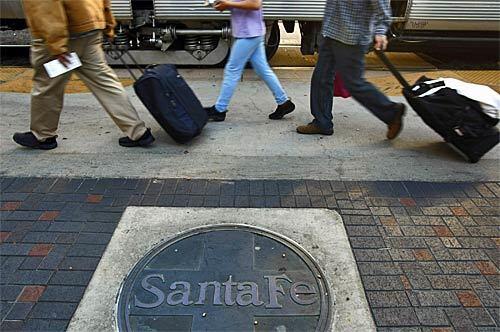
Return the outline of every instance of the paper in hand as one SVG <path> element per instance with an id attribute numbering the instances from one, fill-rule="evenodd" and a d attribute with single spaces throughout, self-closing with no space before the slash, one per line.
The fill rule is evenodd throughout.
<path id="1" fill-rule="evenodd" d="M 49 77 L 52 78 L 59 76 L 72 70 L 81 66 L 81 62 L 78 56 L 75 52 L 69 54 L 68 60 L 69 62 L 66 67 L 57 59 L 44 64 L 45 69 Z"/>
<path id="2" fill-rule="evenodd" d="M 211 6 L 213 7 L 217 1 L 218 0 L 205 0 L 204 2 L 204 6 Z"/>

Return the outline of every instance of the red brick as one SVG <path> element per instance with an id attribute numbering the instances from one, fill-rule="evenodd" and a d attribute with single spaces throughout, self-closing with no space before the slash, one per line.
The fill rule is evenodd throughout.
<path id="1" fill-rule="evenodd" d="M 60 212 L 61 211 L 46 211 L 39 217 L 39 221 L 52 221 L 59 216 Z"/>
<path id="2" fill-rule="evenodd" d="M 451 328 L 434 328 L 430 331 L 433 332 L 452 332 L 455 331 Z"/>
<path id="3" fill-rule="evenodd" d="M 403 285 L 406 290 L 410 290 L 412 288 L 411 285 L 410 281 L 409 280 L 406 276 L 400 276 L 401 282 L 402 280 Z"/>
<path id="4" fill-rule="evenodd" d="M 363 197 L 364 197 L 362 192 L 349 192 L 349 196 L 350 200 L 354 200 L 363 199 Z"/>
<path id="5" fill-rule="evenodd" d="M 379 218 L 382 225 L 387 226 L 397 226 L 397 222 L 395 218 L 391 216 L 380 216 Z"/>
<path id="6" fill-rule="evenodd" d="M 402 204 L 407 207 L 413 207 L 417 205 L 413 198 L 400 198 L 399 200 L 401 204 Z"/>
<path id="7" fill-rule="evenodd" d="M 52 250 L 53 246 L 52 244 L 37 244 L 32 248 L 28 254 L 30 256 L 45 256 Z"/>
<path id="8" fill-rule="evenodd" d="M 40 297 L 43 293 L 46 287 L 47 286 L 25 286 L 22 291 L 18 298 L 18 302 L 37 302 Z"/>
<path id="9" fill-rule="evenodd" d="M 467 216 L 469 215 L 467 211 L 462 207 L 450 207 L 450 208 L 455 216 Z"/>
<path id="10" fill-rule="evenodd" d="M 452 232 L 450 231 L 448 227 L 444 226 L 432 226 L 433 229 L 437 236 L 442 237 L 452 237 L 454 236 Z"/>
<path id="11" fill-rule="evenodd" d="M 3 203 L 0 209 L 0 211 L 13 211 L 20 207 L 21 203 L 22 202 L 7 202 Z"/>
<path id="12" fill-rule="evenodd" d="M 488 261 L 481 261 L 475 263 L 477 267 L 483 275 L 494 275 L 498 274 L 498 271 L 496 267 L 492 262 Z"/>
<path id="13" fill-rule="evenodd" d="M 2 243 L 9 237 L 11 233 L 9 232 L 0 232 L 0 243 Z"/>
<path id="14" fill-rule="evenodd" d="M 100 203 L 102 201 L 103 197 L 102 195 L 88 195 L 86 201 L 88 203 Z"/>
<path id="15" fill-rule="evenodd" d="M 456 293 L 460 301 L 464 307 L 480 307 L 482 306 L 480 301 L 476 294 L 472 291 L 460 291 Z"/>
<path id="16" fill-rule="evenodd" d="M 500 247 L 500 238 L 492 238 L 492 239 L 495 243 L 497 247 Z"/>
<path id="17" fill-rule="evenodd" d="M 434 260 L 434 258 L 432 254 L 429 250 L 425 249 L 416 249 L 415 251 L 414 249 L 414 254 L 417 260 L 422 261 L 430 261 Z"/>

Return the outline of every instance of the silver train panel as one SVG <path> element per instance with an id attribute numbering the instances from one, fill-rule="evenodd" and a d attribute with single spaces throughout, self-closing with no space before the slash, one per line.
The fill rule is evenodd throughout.
<path id="1" fill-rule="evenodd" d="M 24 16 L 22 4 L 21 0 L 0 0 L 0 14 L 2 19 L 13 19 L 24 18 Z"/>
<path id="2" fill-rule="evenodd" d="M 500 26 L 498 23 L 500 19 L 500 0 L 413 0 L 408 15 L 408 19 L 405 28 L 412 30 L 453 30 L 500 31 Z"/>
<path id="3" fill-rule="evenodd" d="M 131 0 L 112 0 L 111 5 L 112 11 L 116 19 L 121 20 L 128 20 L 132 19 L 133 14 L 132 13 L 132 9 Z"/>
<path id="4" fill-rule="evenodd" d="M 157 19 L 179 20 L 182 19 L 201 19 L 210 20 L 216 18 L 229 18 L 228 12 L 222 13 L 217 12 L 212 8 L 203 6 L 204 0 L 155 0 L 154 4 L 155 8 L 155 15 Z M 266 19 L 286 19 L 309 20 L 321 20 L 323 16 L 324 8 L 326 0 L 311 0 L 307 1 L 291 0 L 264 0 L 264 14 Z"/>
<path id="5" fill-rule="evenodd" d="M 408 30 L 435 30 L 492 31 L 500 31 L 500 0 L 407 0 L 409 5 L 405 17 L 400 19 L 406 22 L 404 28 Z M 162 20 L 193 20 L 198 21 L 203 20 L 228 19 L 228 14 L 219 13 L 212 9 L 203 6 L 204 0 L 153 0 L 156 18 Z M 264 0 L 265 17 L 270 20 L 280 19 L 321 20 L 323 15 L 324 7 L 326 0 L 311 0 L 307 1 L 291 0 Z M 0 18 L 5 19 L 23 19 L 24 17 L 21 0 L 0 0 Z M 126 21 L 132 19 L 133 14 L 131 2 L 135 0 L 111 0 L 112 10 L 117 20 Z"/>
<path id="6" fill-rule="evenodd" d="M 2 19 L 24 19 L 24 14 L 21 0 L 0 0 L 0 14 Z M 112 0 L 111 5 L 113 13 L 118 20 L 128 20 L 132 18 L 132 11 L 131 0 Z"/>

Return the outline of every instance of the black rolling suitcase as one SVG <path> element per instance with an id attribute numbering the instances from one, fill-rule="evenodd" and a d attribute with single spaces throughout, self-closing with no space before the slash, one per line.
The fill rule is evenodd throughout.
<path id="1" fill-rule="evenodd" d="M 178 73 L 175 65 L 160 65 L 145 70 L 144 74 L 134 83 L 134 90 L 140 99 L 156 120 L 174 140 L 180 143 L 185 143 L 199 135 L 206 124 L 209 116 L 192 90 L 184 80 Z"/>
<path id="2" fill-rule="evenodd" d="M 443 85 L 442 83 L 428 84 L 429 78 L 423 76 L 413 85 L 409 84 L 390 61 L 383 52 L 377 51 L 376 53 L 397 79 L 403 87 L 403 94 L 410 105 L 426 124 L 442 137 L 451 147 L 469 162 L 474 163 L 478 162 L 481 158 L 485 154 L 498 144 L 500 139 L 498 130 L 495 126 L 499 122 L 483 113 L 479 103 L 466 97 L 459 95 L 455 90 L 448 88 L 442 88 L 438 92 L 422 97 L 418 97 L 423 89 L 427 90 Z"/>
<path id="3" fill-rule="evenodd" d="M 145 71 L 141 70 L 142 76 L 137 79 L 133 72 L 121 57 L 126 53 L 140 70 L 138 64 L 129 52 L 122 52 L 119 58 L 129 71 L 135 80 L 134 89 L 138 97 L 162 128 L 178 143 L 187 143 L 202 132 L 202 130 L 208 121 L 208 116 L 198 98 L 179 73 L 174 65 L 160 65 L 145 69 Z"/>

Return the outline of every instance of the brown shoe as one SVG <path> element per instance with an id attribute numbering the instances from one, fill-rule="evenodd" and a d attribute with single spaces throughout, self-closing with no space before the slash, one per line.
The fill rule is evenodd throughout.
<path id="1" fill-rule="evenodd" d="M 390 124 L 388 126 L 387 136 L 386 134 L 387 139 L 392 140 L 396 138 L 400 133 L 402 129 L 403 125 L 403 121 L 402 120 L 405 113 L 406 107 L 403 103 L 399 103 L 396 107 L 397 112 L 394 118 Z"/>
<path id="2" fill-rule="evenodd" d="M 297 127 L 297 132 L 301 134 L 311 135 L 315 134 L 324 135 L 328 136 L 333 135 L 333 129 L 326 131 L 322 129 L 316 125 L 312 123 L 309 123 L 309 124 Z"/>

